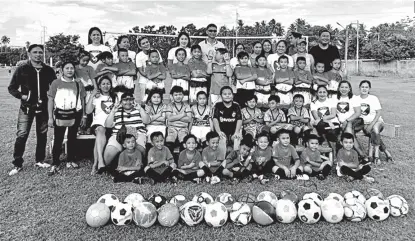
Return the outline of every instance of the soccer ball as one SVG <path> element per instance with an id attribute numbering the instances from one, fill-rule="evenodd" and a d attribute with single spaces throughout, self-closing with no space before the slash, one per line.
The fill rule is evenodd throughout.
<path id="1" fill-rule="evenodd" d="M 140 202 L 134 210 L 133 214 L 133 220 L 135 224 L 139 226 L 144 228 L 148 228 L 150 227 L 156 222 L 157 218 L 157 212 L 156 208 L 152 203 L 148 202 Z"/>
<path id="2" fill-rule="evenodd" d="M 87 224 L 91 227 L 95 227 L 94 228 L 103 226 L 109 222 L 110 216 L 111 213 L 109 208 L 103 203 L 93 203 L 88 209 L 85 216 Z"/>
<path id="3" fill-rule="evenodd" d="M 298 207 L 298 216 L 301 221 L 308 224 L 312 224 L 316 223 L 320 220 L 321 216 L 321 209 L 319 205 L 312 199 L 304 199 L 299 202 Z"/>
<path id="4" fill-rule="evenodd" d="M 227 193 L 221 193 L 216 197 L 215 201 L 224 204 L 229 212 L 232 206 L 235 201 L 235 200 L 231 194 Z"/>
<path id="5" fill-rule="evenodd" d="M 158 221 L 160 224 L 161 225 L 165 227 L 172 227 L 178 223 L 180 217 L 180 213 L 178 207 L 175 205 L 171 203 L 166 203 L 157 210 L 158 212 Z"/>
<path id="6" fill-rule="evenodd" d="M 135 209 L 138 204 L 139 203 L 145 201 L 144 197 L 140 194 L 136 193 L 132 193 L 128 195 L 124 200 L 124 202 L 131 204 Z"/>
<path id="7" fill-rule="evenodd" d="M 247 225 L 250 221 L 252 217 L 252 214 L 251 209 L 248 204 L 239 202 L 234 202 L 230 211 L 230 218 L 235 225 L 242 226 Z"/>
<path id="8" fill-rule="evenodd" d="M 380 199 L 384 199 L 384 196 L 380 190 L 373 188 L 369 188 L 365 190 L 364 196 L 368 199 L 371 197 L 376 196 L 380 198 Z"/>
<path id="9" fill-rule="evenodd" d="M 202 206 L 205 210 L 207 204 L 210 204 L 214 202 L 214 201 L 213 197 L 209 194 L 205 192 L 200 192 L 200 193 L 194 196 L 192 200 L 202 205 Z"/>
<path id="10" fill-rule="evenodd" d="M 344 201 L 345 201 L 343 197 L 344 196 L 339 195 L 341 194 L 333 193 L 329 193 L 329 194 L 324 200 L 334 199 L 334 200 L 338 201 L 343 205 L 344 205 Z"/>
<path id="11" fill-rule="evenodd" d="M 291 200 L 285 199 L 281 199 L 276 202 L 276 215 L 277 221 L 278 221 L 282 223 L 291 223 L 296 219 L 297 215 L 297 209 L 295 205 Z"/>
<path id="12" fill-rule="evenodd" d="M 238 203 L 239 202 L 248 204 L 251 209 L 252 209 L 255 203 L 256 198 L 255 195 L 251 194 L 244 194 L 240 195 L 237 199 Z"/>
<path id="13" fill-rule="evenodd" d="M 389 202 L 382 199 L 377 196 L 373 196 L 368 199 L 365 203 L 365 204 L 367 211 L 368 216 L 373 220 L 378 221 L 382 221 L 389 217 L 390 211 Z"/>
<path id="14" fill-rule="evenodd" d="M 358 191 L 352 190 L 354 191 L 347 192 L 344 196 L 344 198 L 347 202 L 347 199 L 353 199 L 353 198 L 357 199 L 362 203 L 364 204 L 366 200 L 365 196 L 360 192 Z"/>
<path id="15" fill-rule="evenodd" d="M 115 205 L 111 211 L 111 219 L 114 224 L 118 226 L 126 225 L 130 223 L 131 223 L 132 219 L 133 208 L 132 205 L 125 202 L 121 202 L 116 205 Z"/>
<path id="16" fill-rule="evenodd" d="M 219 202 L 214 202 L 210 204 L 207 204 L 206 207 L 204 217 L 205 221 L 209 226 L 216 227 L 220 227 L 224 225 L 227 221 L 228 217 L 228 211 L 225 206 L 225 205 Z"/>
<path id="17" fill-rule="evenodd" d="M 313 200 L 320 208 L 322 201 L 323 203 L 323 198 L 318 193 L 312 192 L 310 193 L 308 193 L 304 194 L 303 198 L 301 199 L 305 200 L 309 199 Z"/>
<path id="18" fill-rule="evenodd" d="M 264 201 L 266 201 L 270 203 L 275 207 L 276 203 L 278 199 L 278 197 L 272 192 L 268 191 L 264 191 L 260 193 L 259 194 L 257 197 L 257 202 Z"/>
<path id="19" fill-rule="evenodd" d="M 119 201 L 119 200 L 115 195 L 111 194 L 105 194 L 98 199 L 97 203 L 103 203 L 109 207 L 111 209 L 120 202 Z"/>
<path id="20" fill-rule="evenodd" d="M 344 214 L 344 210 L 343 206 L 341 202 L 335 199 L 325 199 L 322 203 L 321 207 L 322 215 L 328 223 L 339 223 L 343 218 Z"/>
<path id="21" fill-rule="evenodd" d="M 153 203 L 153 204 L 157 209 L 161 207 L 162 206 L 167 203 L 167 199 L 163 196 L 158 194 L 155 194 L 148 198 L 149 202 Z"/>
<path id="22" fill-rule="evenodd" d="M 193 226 L 198 224 L 202 222 L 204 217 L 204 210 L 201 204 L 194 201 L 191 201 L 184 204 L 180 207 L 180 216 L 183 221 L 189 226 Z"/>
<path id="23" fill-rule="evenodd" d="M 186 197 L 182 195 L 178 195 L 174 196 L 174 197 L 170 199 L 170 203 L 174 204 L 175 205 L 179 208 L 184 204 L 186 203 Z"/>
<path id="24" fill-rule="evenodd" d="M 286 199 L 291 201 L 295 204 L 298 203 L 298 197 L 295 193 L 294 191 L 290 190 L 284 190 L 280 192 L 279 197 L 281 199 Z"/>
<path id="25" fill-rule="evenodd" d="M 344 207 L 344 215 L 347 220 L 354 222 L 358 222 L 363 221 L 366 217 L 367 214 L 365 205 L 356 198 L 348 198 L 350 199 L 346 199 Z"/>
<path id="26" fill-rule="evenodd" d="M 254 221 L 263 226 L 269 225 L 273 223 L 275 221 L 276 217 L 275 207 L 270 203 L 266 201 L 258 201 L 254 206 L 252 212 L 252 214 Z"/>
<path id="27" fill-rule="evenodd" d="M 402 216 L 407 214 L 409 210 L 409 207 L 407 202 L 402 196 L 396 195 L 392 195 L 387 198 L 387 201 L 389 201 L 390 207 L 390 211 L 391 215 L 397 217 Z"/>

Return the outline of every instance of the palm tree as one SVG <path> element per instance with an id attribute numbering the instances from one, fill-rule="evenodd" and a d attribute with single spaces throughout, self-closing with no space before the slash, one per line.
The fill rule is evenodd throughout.
<path id="1" fill-rule="evenodd" d="M 10 43 L 10 38 L 5 35 L 1 37 L 1 43 L 4 45 L 6 45 Z"/>

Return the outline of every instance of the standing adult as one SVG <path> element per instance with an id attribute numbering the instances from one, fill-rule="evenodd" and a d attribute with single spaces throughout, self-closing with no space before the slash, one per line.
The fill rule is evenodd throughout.
<path id="1" fill-rule="evenodd" d="M 128 51 L 128 55 L 129 61 L 135 62 L 136 52 L 134 51 L 129 50 L 130 46 L 129 39 L 127 35 L 122 35 L 117 39 L 117 43 L 116 47 L 117 51 L 113 54 L 113 63 L 117 63 L 119 62 L 118 55 L 118 50 L 121 49 L 127 49 Z"/>
<path id="2" fill-rule="evenodd" d="M 266 58 L 267 57 L 271 54 L 273 54 L 272 48 L 272 44 L 270 40 L 267 39 L 262 42 L 262 56 L 263 54 Z"/>
<path id="3" fill-rule="evenodd" d="M 37 141 L 35 159 L 35 166 L 45 168 L 51 167 L 50 164 L 44 162 L 46 149 L 48 122 L 48 112 L 47 107 L 48 99 L 47 94 L 50 85 L 56 78 L 55 71 L 50 67 L 42 63 L 43 53 L 44 49 L 42 45 L 34 44 L 28 47 L 28 54 L 31 59 L 19 66 L 13 74 L 11 81 L 8 88 L 10 94 L 16 98 L 21 100 L 21 104 L 19 110 L 17 124 L 17 136 L 14 149 L 13 160 L 14 169 L 10 171 L 9 175 L 14 175 L 22 170 L 23 161 L 23 156 L 27 139 L 34 119 L 36 119 L 36 131 Z"/>
<path id="4" fill-rule="evenodd" d="M 202 50 L 202 57 L 203 61 L 208 62 L 208 55 L 209 51 L 213 50 L 214 51 L 219 48 L 226 48 L 224 44 L 216 39 L 217 33 L 217 27 L 215 24 L 211 23 L 206 28 L 206 33 L 208 37 L 208 38 L 198 43 Z"/>
<path id="5" fill-rule="evenodd" d="M 279 57 L 284 56 L 282 55 L 287 56 L 288 60 L 288 66 L 289 68 L 293 68 L 294 66 L 293 58 L 290 56 L 286 54 L 287 47 L 287 43 L 285 40 L 281 40 L 277 42 L 276 49 L 276 53 L 272 54 L 270 54 L 267 58 L 268 63 L 271 67 L 271 69 L 274 73 L 275 72 L 275 68 L 274 65 L 277 65 L 278 68 L 278 61 Z"/>
<path id="6" fill-rule="evenodd" d="M 239 60 L 238 60 L 237 56 L 240 52 L 245 51 L 245 48 L 243 44 L 241 43 L 239 43 L 235 45 L 235 50 L 234 48 L 235 55 L 230 61 L 230 67 L 231 67 L 233 71 L 238 64 L 239 64 Z M 251 64 L 249 61 L 249 65 L 251 66 Z"/>
<path id="7" fill-rule="evenodd" d="M 324 29 L 319 31 L 319 44 L 315 46 L 314 46 L 310 49 L 309 53 L 313 56 L 315 63 L 319 62 L 323 62 L 325 66 L 325 68 L 324 72 L 326 72 L 332 69 L 332 68 L 331 64 L 333 60 L 340 57 L 339 51 L 338 51 L 337 47 L 330 44 L 331 36 L 330 32 L 326 29 Z"/>
<path id="8" fill-rule="evenodd" d="M 299 41 L 302 37 L 302 34 L 297 32 L 291 31 L 289 31 L 287 35 L 287 39 L 289 43 L 289 45 L 286 53 L 291 56 L 297 53 L 297 45 Z"/>
<path id="9" fill-rule="evenodd" d="M 88 44 L 89 45 L 85 46 L 85 51 L 89 52 L 91 55 L 90 60 L 88 64 L 96 70 L 97 67 L 100 61 L 99 60 L 98 55 L 106 51 L 111 52 L 110 48 L 109 47 L 104 45 L 103 42 L 103 36 L 101 30 L 97 27 L 91 27 L 88 33 Z"/>
<path id="10" fill-rule="evenodd" d="M 177 46 L 169 50 L 168 55 L 168 66 L 170 66 L 173 64 L 178 62 L 177 57 L 176 59 L 175 53 L 177 49 L 181 48 L 185 49 L 186 53 L 186 58 L 184 62 L 186 65 L 188 62 L 188 61 L 191 57 L 191 50 L 190 48 L 191 44 L 191 40 L 189 35 L 185 32 L 181 32 L 178 34 L 177 41 L 176 39 Z"/>

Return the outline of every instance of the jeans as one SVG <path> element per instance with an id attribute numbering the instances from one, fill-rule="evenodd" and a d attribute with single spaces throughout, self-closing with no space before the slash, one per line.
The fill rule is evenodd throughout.
<path id="1" fill-rule="evenodd" d="M 42 113 L 36 115 L 34 112 L 25 113 L 20 107 L 18 115 L 17 128 L 17 135 L 14 148 L 13 161 L 14 166 L 18 167 L 22 167 L 24 161 L 23 156 L 25 150 L 26 142 L 28 138 L 31 128 L 34 119 L 36 119 L 36 133 L 37 141 L 36 148 L 35 161 L 38 162 L 44 161 L 45 157 L 46 147 L 47 141 L 48 119 L 48 113 L 46 109 L 43 110 Z"/>

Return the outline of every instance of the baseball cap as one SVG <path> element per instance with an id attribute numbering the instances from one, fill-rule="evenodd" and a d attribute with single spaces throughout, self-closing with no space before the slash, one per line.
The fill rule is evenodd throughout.
<path id="1" fill-rule="evenodd" d="M 134 100 L 134 95 L 132 93 L 126 92 L 127 93 L 123 93 L 121 96 L 121 100 L 125 99 L 129 99 L 133 98 Z"/>

